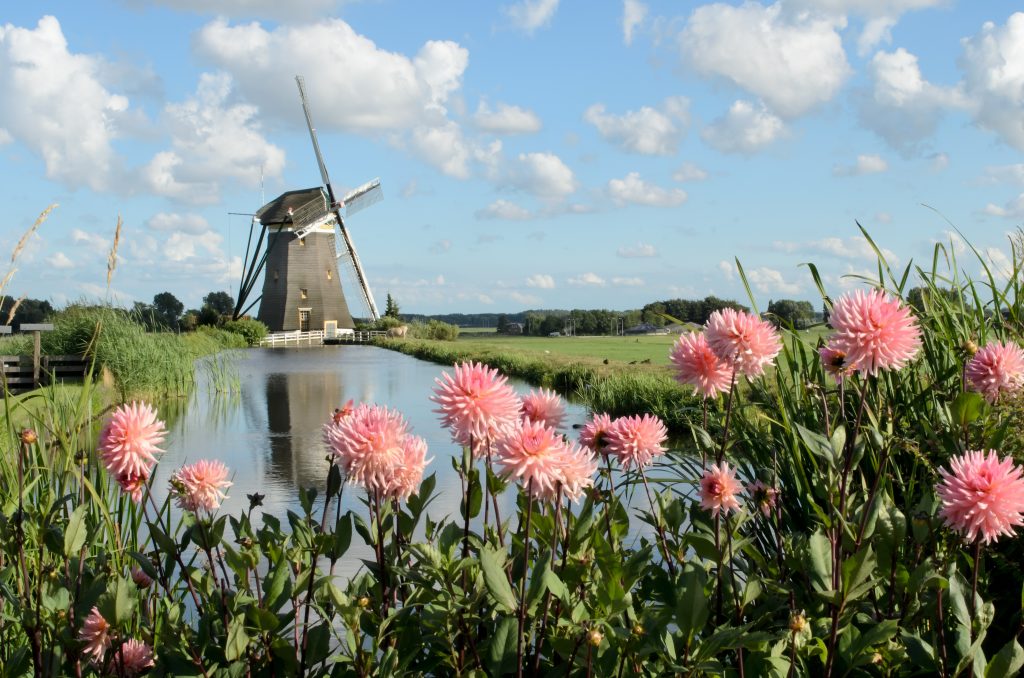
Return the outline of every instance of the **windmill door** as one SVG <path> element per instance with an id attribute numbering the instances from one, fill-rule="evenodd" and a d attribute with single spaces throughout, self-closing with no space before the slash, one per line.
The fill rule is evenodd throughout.
<path id="1" fill-rule="evenodd" d="M 302 332 L 306 332 L 310 331 L 310 319 L 311 309 L 307 308 L 299 309 L 299 330 Z"/>

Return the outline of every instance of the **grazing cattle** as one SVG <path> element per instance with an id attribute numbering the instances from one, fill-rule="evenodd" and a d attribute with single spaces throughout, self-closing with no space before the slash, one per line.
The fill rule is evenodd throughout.
<path id="1" fill-rule="evenodd" d="M 408 330 L 408 325 L 403 325 L 390 328 L 386 331 L 386 336 L 390 338 L 405 338 Z"/>

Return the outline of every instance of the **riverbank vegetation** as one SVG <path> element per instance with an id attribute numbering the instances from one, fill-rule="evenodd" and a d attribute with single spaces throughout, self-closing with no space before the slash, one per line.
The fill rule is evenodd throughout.
<path id="1" fill-rule="evenodd" d="M 1024 527 L 1024 441 L 1018 427 L 1024 381 L 1020 252 L 1006 278 L 995 274 L 980 255 L 983 281 L 965 279 L 951 251 L 938 244 L 932 268 L 892 272 L 881 258 L 878 278 L 854 292 L 823 294 L 833 330 L 819 340 L 777 329 L 756 314 L 726 308 L 669 346 L 670 373 L 687 398 L 665 397 L 671 407 L 690 411 L 691 441 L 668 450 L 665 423 L 652 414 L 616 416 L 597 410 L 579 436 L 562 428 L 564 404 L 544 388 L 518 397 L 501 372 L 549 368 L 528 361 L 488 366 L 449 355 L 429 399 L 452 443 L 430 449 L 386 403 L 346 403 L 324 422 L 326 486 L 300 490 L 301 509 L 280 517 L 261 511 L 261 494 L 249 494 L 249 509 L 232 517 L 218 512 L 232 472 L 216 460 L 197 460 L 174 471 L 167 493 L 150 486 L 167 431 L 161 415 L 145 403 L 125 404 L 99 422 L 85 406 L 60 407 L 43 391 L 23 430 L 8 423 L 0 439 L 0 501 L 0 665 L 6 675 L 411 676 L 461 675 L 1010 676 L 1024 667 L 1020 528 Z M 452 464 L 461 478 L 461 495 L 448 516 L 440 508 L 430 464 Z M 568 362 L 557 372 L 538 374 L 538 381 L 592 383 L 595 367 Z M 333 575 L 356 539 L 374 554 L 349 581 Z M 905 303 L 911 277 L 932 290 L 915 309 Z M 341 493 L 358 492 L 363 507 L 342 512 Z M 506 492 L 516 497 L 512 514 L 499 513 Z M 25 404 L 5 397 L 8 411 Z"/>

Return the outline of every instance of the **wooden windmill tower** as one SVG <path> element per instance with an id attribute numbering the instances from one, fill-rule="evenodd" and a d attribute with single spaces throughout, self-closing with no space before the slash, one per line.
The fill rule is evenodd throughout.
<path id="1" fill-rule="evenodd" d="M 319 146 L 301 76 L 295 76 L 323 186 L 286 192 L 260 208 L 253 218 L 234 317 L 240 317 L 259 301 L 258 319 L 267 325 L 270 331 L 313 330 L 351 329 L 354 325 L 339 274 L 342 270 L 351 273 L 357 290 L 357 308 L 364 310 L 372 320 L 378 320 L 379 315 L 371 290 L 344 221 L 343 212 L 349 216 L 383 198 L 380 181 L 375 179 L 350 192 L 339 200 L 335 195 Z M 262 294 L 246 305 L 260 273 L 264 273 Z M 251 247 L 253 234 L 258 225 L 260 229 L 256 247 Z"/>

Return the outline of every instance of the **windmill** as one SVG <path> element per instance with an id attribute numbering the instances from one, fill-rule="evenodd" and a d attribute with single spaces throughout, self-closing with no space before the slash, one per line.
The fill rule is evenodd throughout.
<path id="1" fill-rule="evenodd" d="M 379 178 L 368 182 L 337 199 L 322 156 L 306 95 L 303 78 L 296 76 L 301 101 L 323 185 L 317 187 L 286 192 L 261 207 L 252 218 L 234 318 L 239 318 L 259 302 L 258 318 L 274 331 L 353 328 L 354 323 L 341 287 L 340 269 L 350 274 L 358 291 L 356 298 L 359 306 L 373 320 L 378 320 L 379 314 L 365 274 L 345 223 L 345 218 L 381 200 L 383 196 Z M 257 280 L 262 272 L 263 286 L 261 295 L 246 305 Z M 257 243 L 252 247 L 253 236 L 259 227 Z"/>

